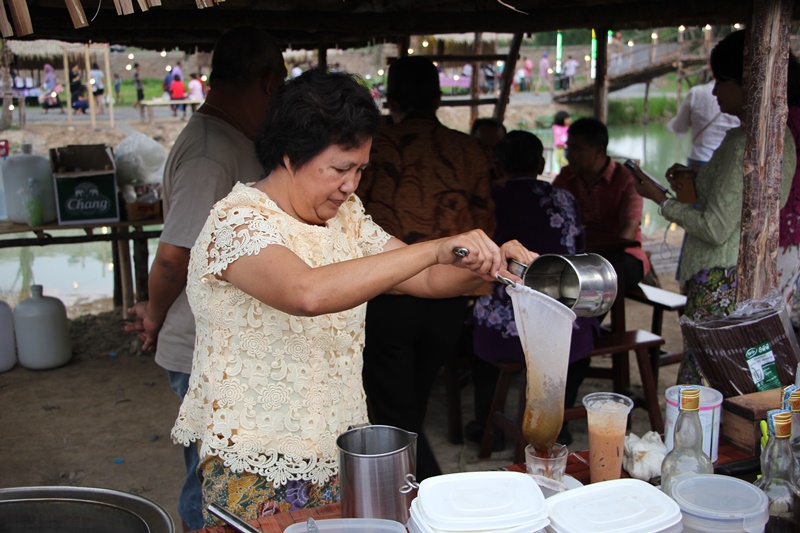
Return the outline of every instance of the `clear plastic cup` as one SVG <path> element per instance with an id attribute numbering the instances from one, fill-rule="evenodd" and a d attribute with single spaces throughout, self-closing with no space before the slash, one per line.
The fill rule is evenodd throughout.
<path id="1" fill-rule="evenodd" d="M 589 394 L 582 399 L 587 412 L 590 460 L 590 478 L 592 483 L 621 478 L 621 473 L 628 414 L 633 407 L 633 401 L 628 397 L 614 393 L 601 392 Z"/>
<path id="2" fill-rule="evenodd" d="M 537 476 L 561 482 L 566 470 L 568 451 L 567 446 L 560 444 L 554 444 L 547 458 L 538 456 L 533 446 L 530 445 L 526 446 L 525 450 L 527 473 L 536 479 Z"/>

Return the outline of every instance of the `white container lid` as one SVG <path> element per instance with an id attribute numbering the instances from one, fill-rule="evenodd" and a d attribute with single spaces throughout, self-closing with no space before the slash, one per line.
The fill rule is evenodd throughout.
<path id="1" fill-rule="evenodd" d="M 557 533 L 652 533 L 668 531 L 681 523 L 682 516 L 679 507 L 674 501 L 659 490 L 648 483 L 635 479 L 619 479 L 592 484 L 554 495 L 546 500 L 550 513 L 550 528 Z"/>
<path id="2" fill-rule="evenodd" d="M 448 530 L 437 529 L 428 525 L 424 517 L 421 513 L 421 508 L 419 498 L 415 498 L 412 502 L 410 509 L 410 518 L 407 527 L 410 533 L 449 533 Z M 534 522 L 521 524 L 510 528 L 472 530 L 468 533 L 536 533 L 545 530 L 550 521 L 546 518 L 543 518 Z"/>
<path id="3" fill-rule="evenodd" d="M 421 515 L 427 525 L 434 528 L 449 531 L 469 531 L 508 528 L 540 521 L 547 518 L 547 510 L 544 497 L 540 489 L 533 479 L 525 473 L 497 471 L 495 472 L 467 472 L 443 475 L 425 479 L 420 484 L 418 495 Z"/>
<path id="4" fill-rule="evenodd" d="M 320 533 L 406 533 L 406 528 L 398 522 L 391 520 L 368 518 L 348 518 L 346 519 L 328 519 L 315 521 Z M 292 524 L 285 529 L 283 533 L 308 533 L 306 522 Z"/>
<path id="5" fill-rule="evenodd" d="M 768 499 L 764 492 L 752 484 L 739 479 L 722 475 L 706 474 L 689 477 L 680 481 L 673 487 L 672 496 L 680 507 L 686 520 L 713 525 L 720 531 L 736 531 L 759 532 L 763 530 L 769 518 Z"/>

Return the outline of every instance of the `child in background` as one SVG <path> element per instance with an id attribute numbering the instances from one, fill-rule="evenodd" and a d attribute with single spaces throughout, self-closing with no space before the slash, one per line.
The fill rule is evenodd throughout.
<path id="1" fill-rule="evenodd" d="M 570 116 L 568 112 L 562 110 L 556 113 L 552 127 L 553 142 L 555 157 L 556 168 L 553 169 L 554 174 L 558 173 L 561 167 L 566 166 L 568 163 L 565 157 L 565 149 L 566 145 L 568 128 L 570 124 Z"/>

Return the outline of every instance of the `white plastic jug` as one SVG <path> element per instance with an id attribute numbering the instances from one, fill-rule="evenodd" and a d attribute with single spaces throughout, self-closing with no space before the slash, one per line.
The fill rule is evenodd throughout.
<path id="1" fill-rule="evenodd" d="M 22 154 L 10 156 L 3 164 L 3 178 L 5 198 L 8 219 L 13 222 L 21 224 L 28 224 L 28 213 L 27 206 L 22 199 L 30 188 L 29 178 L 33 178 L 40 192 L 41 206 L 41 223 L 48 223 L 56 220 L 57 216 L 55 194 L 52 173 L 49 160 L 45 157 L 32 154 L 32 144 L 22 144 Z"/>
<path id="2" fill-rule="evenodd" d="M 57 298 L 43 296 L 43 289 L 41 285 L 31 285 L 31 297 L 18 303 L 14 310 L 14 324 L 20 365 L 30 369 L 45 369 L 57 367 L 66 364 L 72 357 L 72 348 L 65 305 Z"/>
<path id="3" fill-rule="evenodd" d="M 16 363 L 16 352 L 14 328 L 13 314 L 10 306 L 5 301 L 0 301 L 0 372 L 5 372 L 13 368 Z"/>

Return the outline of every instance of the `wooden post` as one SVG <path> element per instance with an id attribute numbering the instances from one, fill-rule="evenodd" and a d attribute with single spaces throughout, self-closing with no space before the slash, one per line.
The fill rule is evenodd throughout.
<path id="1" fill-rule="evenodd" d="M 103 46 L 104 63 L 106 80 L 105 84 L 105 94 L 109 96 L 106 99 L 108 103 L 110 126 L 112 129 L 115 125 L 115 117 L 114 113 L 115 99 L 115 94 L 112 93 L 113 89 L 113 78 L 111 77 L 109 53 L 109 44 L 105 43 Z"/>
<path id="2" fill-rule="evenodd" d="M 645 84 L 645 88 L 643 108 L 643 125 L 647 127 L 649 120 L 649 95 L 651 82 L 649 79 Z"/>
<path id="3" fill-rule="evenodd" d="M 479 98 L 480 63 L 475 61 L 471 62 L 472 68 L 472 72 L 470 82 L 470 97 L 473 101 Z M 477 56 L 482 53 L 482 33 L 477 31 L 474 35 L 473 54 Z M 470 127 L 478 117 L 478 105 L 470 105 L 470 119 L 469 121 Z"/>
<path id="4" fill-rule="evenodd" d="M 5 7 L 5 4 L 3 0 L 0 0 L 0 32 L 3 38 L 12 37 L 14 34 L 12 26 L 8 19 Z"/>
<path id="5" fill-rule="evenodd" d="M 607 77 L 608 59 L 608 45 L 607 40 L 608 28 L 602 28 L 597 31 L 597 44 L 596 73 L 594 87 L 594 117 L 604 123 L 607 121 L 608 105 L 608 81 Z"/>
<path id="6" fill-rule="evenodd" d="M 80 28 L 88 26 L 88 22 L 84 10 L 80 1 L 78 0 L 65 0 L 68 11 L 74 28 Z"/>
<path id="7" fill-rule="evenodd" d="M 84 51 L 84 56 L 87 80 L 86 91 L 87 89 L 87 99 L 89 104 L 91 123 L 92 129 L 96 129 L 96 104 L 90 81 L 91 77 L 91 67 L 89 51 L 90 44 L 83 45 Z"/>
<path id="8" fill-rule="evenodd" d="M 783 150 L 787 116 L 786 90 L 789 47 L 789 29 L 794 0 L 758 0 L 753 2 L 754 7 L 744 54 L 744 78 L 745 110 L 742 122 L 747 134 L 743 166 L 744 175 L 741 238 L 739 247 L 737 301 L 762 298 L 777 286 L 777 260 L 779 225 L 778 221 L 781 186 Z"/>
<path id="9" fill-rule="evenodd" d="M 327 61 L 327 45 L 319 45 L 317 53 L 318 65 L 318 69 L 322 72 L 327 72 L 328 68 Z"/>
<path id="10" fill-rule="evenodd" d="M 9 9 L 11 13 L 12 20 L 17 36 L 23 36 L 33 33 L 33 29 L 29 11 L 27 4 L 25 0 L 8 0 L 9 4 Z"/>
<path id="11" fill-rule="evenodd" d="M 72 101 L 70 78 L 70 69 L 69 67 L 67 50 L 62 45 L 62 49 L 64 69 L 64 83 L 63 85 L 65 89 L 66 100 L 65 104 L 67 109 L 67 113 L 68 123 L 71 123 L 73 114 Z"/>
<path id="12" fill-rule="evenodd" d="M 516 66 L 516 62 L 522 42 L 523 33 L 515 33 L 510 47 L 508 53 L 503 72 L 501 92 L 494 111 L 494 118 L 503 123 L 506 108 L 508 104 L 511 87 L 513 83 L 514 74 Z M 496 80 L 499 78 L 496 76 Z"/>

